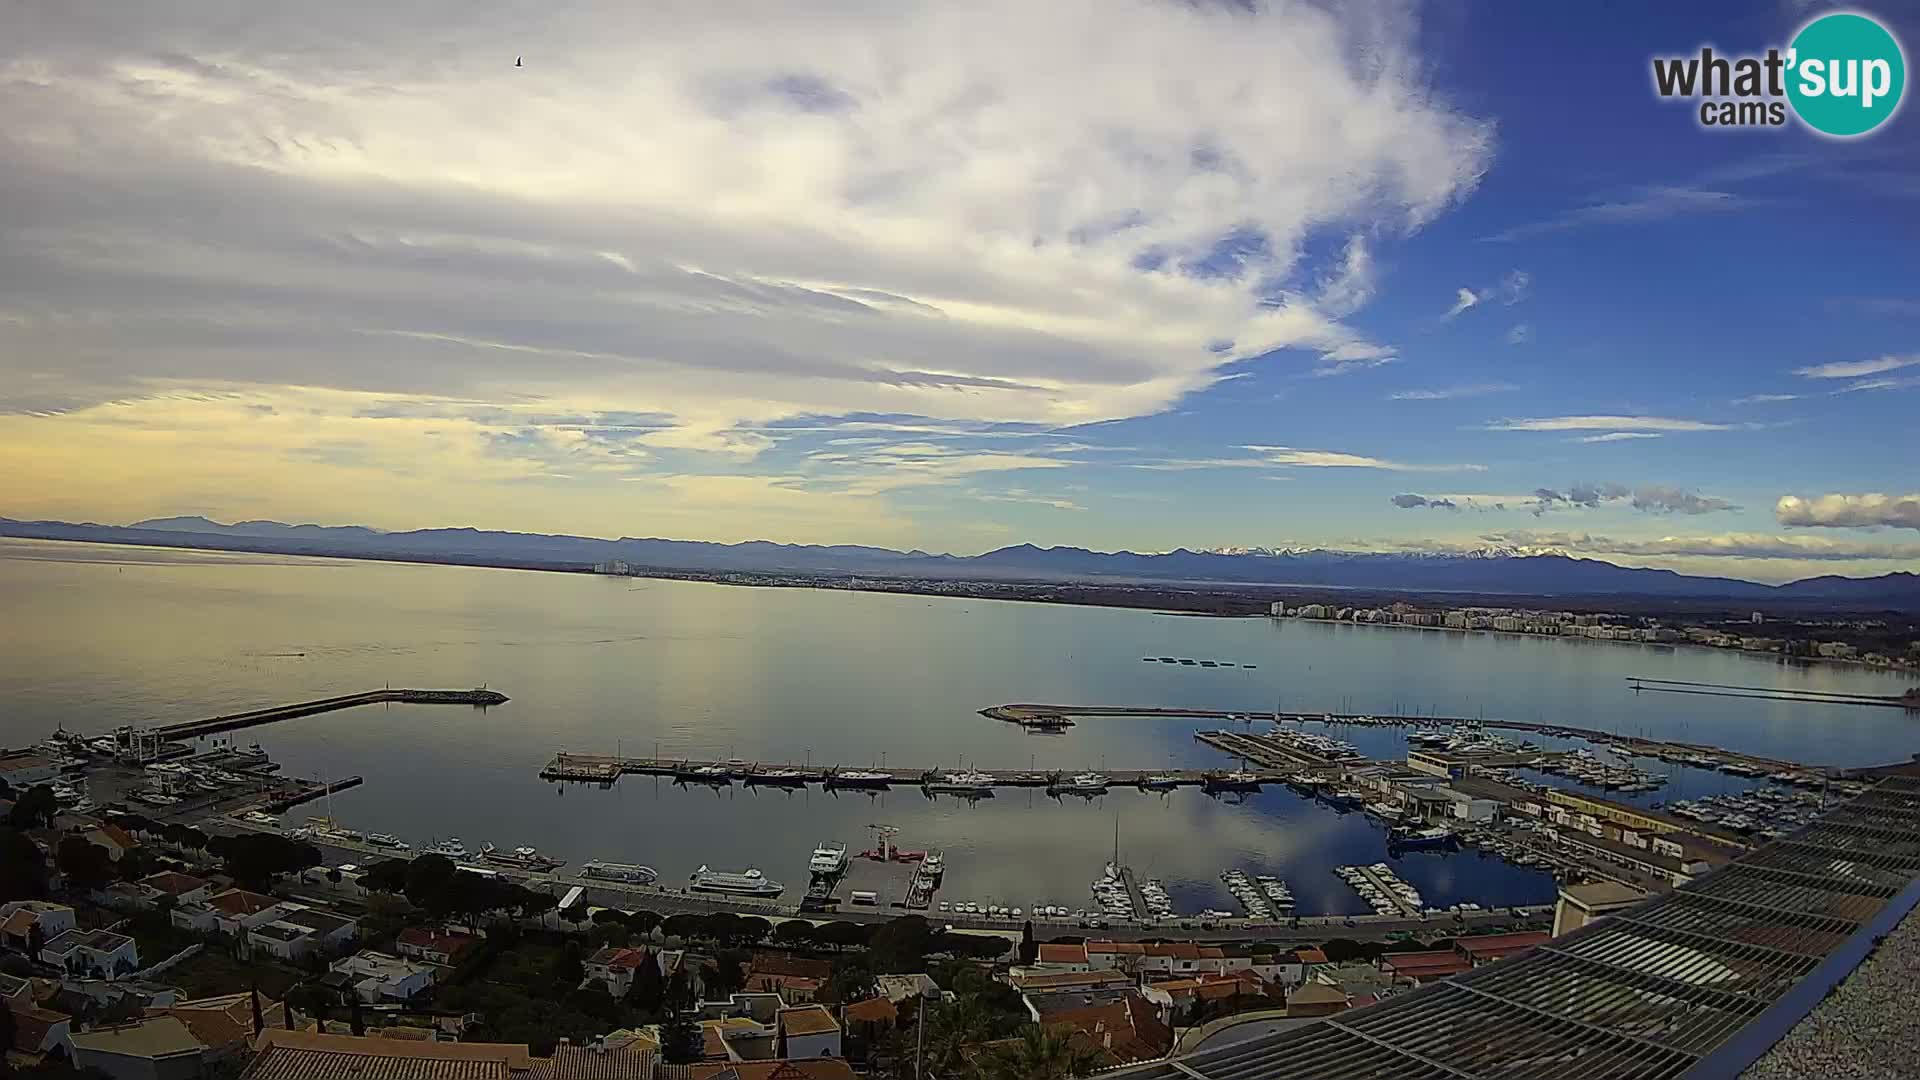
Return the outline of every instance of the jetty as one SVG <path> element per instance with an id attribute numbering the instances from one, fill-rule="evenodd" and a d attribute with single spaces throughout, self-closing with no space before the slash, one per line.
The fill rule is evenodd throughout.
<path id="1" fill-rule="evenodd" d="M 485 708 L 505 703 L 509 698 L 505 695 L 488 689 L 448 690 L 385 688 L 352 694 L 273 706 L 141 729 L 141 735 L 169 740 L 193 738 L 372 704 L 458 704 Z"/>
<path id="2" fill-rule="evenodd" d="M 539 772 L 546 780 L 608 784 L 626 775 L 647 775 L 706 785 L 754 784 L 756 777 L 777 769 L 788 786 L 813 785 L 851 790 L 877 790 L 889 787 L 908 788 L 940 782 L 947 774 L 963 771 L 985 778 L 986 787 L 1056 788 L 1072 775 L 1061 770 L 890 767 L 882 771 L 890 778 L 884 782 L 865 777 L 857 781 L 840 779 L 841 767 L 801 767 L 779 762 L 753 763 L 684 758 L 636 757 L 561 751 Z M 1218 769 L 1127 769 L 1106 771 L 1110 789 L 1145 787 L 1149 776 L 1164 784 L 1203 787 L 1225 775 Z M 1250 776 L 1260 784 L 1279 784 L 1295 770 L 1250 770 Z"/>

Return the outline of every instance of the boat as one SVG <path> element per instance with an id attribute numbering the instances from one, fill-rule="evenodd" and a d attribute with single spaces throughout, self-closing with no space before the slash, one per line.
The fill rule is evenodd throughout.
<path id="1" fill-rule="evenodd" d="M 1236 772 L 1208 774 L 1203 781 L 1204 789 L 1211 792 L 1224 791 L 1257 791 L 1261 785 L 1260 777 L 1250 772 L 1234 771 Z"/>
<path id="2" fill-rule="evenodd" d="M 747 773 L 745 779 L 749 785 L 763 785 L 789 787 L 804 786 L 807 778 L 804 770 L 789 768 L 777 768 Z"/>
<path id="3" fill-rule="evenodd" d="M 1144 776 L 1138 781 L 1138 786 L 1145 790 L 1162 791 L 1172 790 L 1179 786 L 1180 778 L 1177 774 L 1165 773 L 1157 773 Z"/>
<path id="4" fill-rule="evenodd" d="M 497 864 L 534 872 L 547 872 L 564 865 L 564 861 L 541 854 L 537 849 L 527 846 L 516 847 L 511 851 L 503 851 L 490 843 L 483 845 L 480 854 L 482 859 Z"/>
<path id="5" fill-rule="evenodd" d="M 1109 785 L 1109 778 L 1103 775 L 1089 772 L 1075 775 L 1069 778 L 1063 778 L 1049 785 L 1049 792 L 1056 794 L 1096 795 L 1105 793 Z"/>
<path id="6" fill-rule="evenodd" d="M 825 842 L 814 848 L 809 865 L 810 874 L 819 875 L 837 875 L 846 869 L 848 862 L 847 846 L 843 843 L 835 842 Z"/>
<path id="7" fill-rule="evenodd" d="M 709 784 L 720 786 L 729 785 L 734 777 L 728 766 L 714 764 L 690 767 L 683 766 L 675 770 L 674 775 L 676 781 Z"/>
<path id="8" fill-rule="evenodd" d="M 1319 797 L 1329 805 L 1337 809 L 1348 810 L 1354 809 L 1362 805 L 1364 800 L 1362 795 L 1350 790 L 1337 788 L 1330 790 L 1324 790 L 1319 793 Z"/>
<path id="9" fill-rule="evenodd" d="M 923 858 L 921 864 L 921 870 L 924 874 L 937 878 L 944 874 L 944 860 L 943 853 L 939 851 L 930 851 Z"/>
<path id="10" fill-rule="evenodd" d="M 397 837 L 383 833 L 367 833 L 364 841 L 374 846 L 397 849 L 407 847 Z"/>
<path id="11" fill-rule="evenodd" d="M 1435 826 L 1424 828 L 1397 828 L 1389 832 L 1389 846 L 1406 849 L 1451 847 L 1456 841 L 1456 837 L 1452 830 L 1442 827 Z"/>
<path id="12" fill-rule="evenodd" d="M 881 771 L 858 769 L 849 769 L 828 773 L 824 784 L 829 788 L 887 788 L 895 779 L 893 774 Z"/>
<path id="13" fill-rule="evenodd" d="M 582 864 L 581 873 L 584 877 L 602 880 L 615 881 L 628 884 L 650 884 L 658 878 L 657 872 L 649 866 L 600 861 L 596 860 Z"/>
<path id="14" fill-rule="evenodd" d="M 932 775 L 922 782 L 922 786 L 926 791 L 965 794 L 991 793 L 996 779 L 990 774 L 974 771 L 962 771 L 958 772 Z"/>
<path id="15" fill-rule="evenodd" d="M 429 855 L 438 855 L 451 859 L 464 859 L 469 857 L 469 853 L 458 837 L 451 837 L 446 840 L 436 842 L 423 849 L 422 854 Z"/>
<path id="16" fill-rule="evenodd" d="M 714 871 L 703 864 L 690 878 L 690 887 L 693 891 L 764 897 L 778 897 L 784 890 L 784 886 L 778 882 L 767 879 L 758 868 L 750 868 L 740 872 Z"/>

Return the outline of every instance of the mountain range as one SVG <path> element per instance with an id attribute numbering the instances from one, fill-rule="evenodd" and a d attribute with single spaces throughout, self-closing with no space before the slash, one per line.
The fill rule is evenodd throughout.
<path id="1" fill-rule="evenodd" d="M 225 524 L 194 516 L 149 519 L 125 526 L 0 518 L 0 535 L 225 550 L 576 570 L 618 559 L 639 570 L 892 576 L 906 578 L 1023 581 L 1153 581 L 1550 596 L 1627 596 L 1833 603 L 1902 611 L 1920 611 L 1920 575 L 1902 571 L 1869 578 L 1821 576 L 1778 585 L 1617 565 L 1599 560 L 1494 548 L 1460 553 L 1382 553 L 1313 549 L 1177 550 L 1154 554 L 1019 544 L 968 557 L 855 545 L 795 545 L 760 540 L 733 544 L 635 537 L 617 539 L 457 528 L 389 532 L 365 527 L 247 521 Z"/>

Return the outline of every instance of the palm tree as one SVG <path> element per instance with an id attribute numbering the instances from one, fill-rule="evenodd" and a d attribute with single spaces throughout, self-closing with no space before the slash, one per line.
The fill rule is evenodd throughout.
<path id="1" fill-rule="evenodd" d="M 1070 1034 L 1031 1024 L 1023 1030 L 1018 1040 L 998 1048 L 981 1062 L 981 1071 L 986 1080 L 1065 1080 L 1090 1075 L 1098 1062 L 1098 1056 L 1088 1047 L 1075 1043 Z"/>

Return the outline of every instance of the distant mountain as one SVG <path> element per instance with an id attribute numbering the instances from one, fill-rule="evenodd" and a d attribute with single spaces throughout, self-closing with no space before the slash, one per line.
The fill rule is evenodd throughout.
<path id="1" fill-rule="evenodd" d="M 387 532 L 364 527 L 252 521 L 226 524 L 191 516 L 150 519 L 127 526 L 0 519 L 0 535 L 213 549 L 579 570 L 596 563 L 619 559 L 643 570 L 861 575 L 940 579 L 1185 582 L 1534 596 L 1622 596 L 1829 603 L 1920 612 L 1920 575 L 1900 571 L 1867 579 L 1827 575 L 1776 586 L 1729 578 L 1685 575 L 1666 570 L 1631 568 L 1563 554 L 1536 554 L 1496 548 L 1459 553 L 1378 553 L 1329 550 L 1244 549 L 1146 554 L 1018 544 L 969 557 L 853 545 L 801 545 L 756 541 L 733 544 L 634 537 L 616 539 L 456 528 Z"/>

